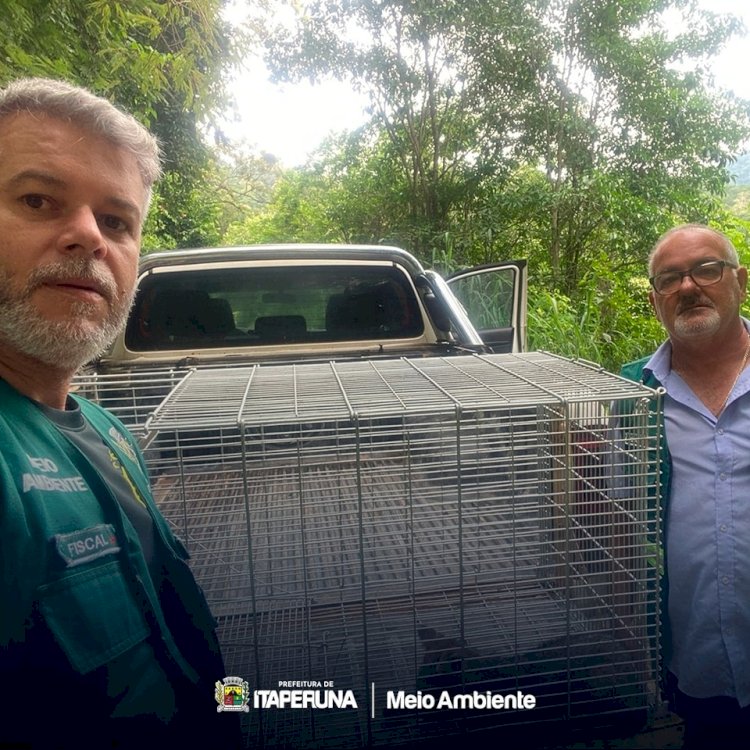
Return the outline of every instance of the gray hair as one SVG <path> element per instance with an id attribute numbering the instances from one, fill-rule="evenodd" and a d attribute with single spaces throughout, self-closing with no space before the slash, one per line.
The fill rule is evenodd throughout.
<path id="1" fill-rule="evenodd" d="M 151 188 L 161 175 L 161 156 L 157 138 L 132 116 L 106 100 L 81 87 L 62 81 L 43 78 L 23 78 L 10 83 L 0 90 L 0 119 L 19 113 L 41 114 L 69 122 L 108 140 L 116 146 L 130 152 L 136 160 L 147 195 L 147 207 L 150 199 Z"/>
<path id="2" fill-rule="evenodd" d="M 726 260 L 736 266 L 740 265 L 738 253 L 732 242 L 726 235 L 719 231 L 702 224 L 694 223 L 687 223 L 673 228 L 664 233 L 657 241 L 650 253 L 648 259 L 648 272 L 649 276 L 653 275 L 653 262 L 657 253 L 665 243 L 669 239 L 675 234 L 686 230 L 691 231 L 701 231 L 710 235 L 717 240 L 724 251 Z"/>

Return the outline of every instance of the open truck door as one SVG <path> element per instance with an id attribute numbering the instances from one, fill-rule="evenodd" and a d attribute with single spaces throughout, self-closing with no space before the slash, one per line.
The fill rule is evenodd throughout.
<path id="1" fill-rule="evenodd" d="M 449 276 L 446 280 L 452 291 L 466 309 L 467 314 L 487 346 L 497 353 L 526 351 L 527 299 L 527 261 L 520 260 L 478 266 L 457 272 Z"/>

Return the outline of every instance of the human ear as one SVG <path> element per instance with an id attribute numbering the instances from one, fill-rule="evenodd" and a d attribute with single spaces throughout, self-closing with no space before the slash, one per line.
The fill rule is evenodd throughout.
<path id="1" fill-rule="evenodd" d="M 745 267 L 739 267 L 736 272 L 737 276 L 737 280 L 740 288 L 740 296 L 742 301 L 744 301 L 747 295 L 747 286 L 748 272 Z"/>

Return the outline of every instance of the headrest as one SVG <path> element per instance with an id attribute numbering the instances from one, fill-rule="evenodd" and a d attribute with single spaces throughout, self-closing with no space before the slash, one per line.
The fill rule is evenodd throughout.
<path id="1" fill-rule="evenodd" d="M 273 342 L 292 342 L 304 340 L 306 336 L 306 322 L 304 317 L 300 315 L 278 315 L 276 316 L 264 316 L 256 319 L 254 327 L 255 333 L 263 340 Z"/>

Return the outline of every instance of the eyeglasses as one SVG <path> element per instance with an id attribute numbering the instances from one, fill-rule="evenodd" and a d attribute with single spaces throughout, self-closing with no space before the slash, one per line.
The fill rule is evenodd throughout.
<path id="1" fill-rule="evenodd" d="M 657 294 L 667 296 L 676 293 L 680 288 L 684 277 L 688 275 L 697 286 L 704 287 L 718 283 L 723 278 L 724 267 L 737 268 L 737 266 L 729 262 L 721 260 L 712 260 L 699 263 L 686 271 L 665 271 L 648 279 Z"/>

